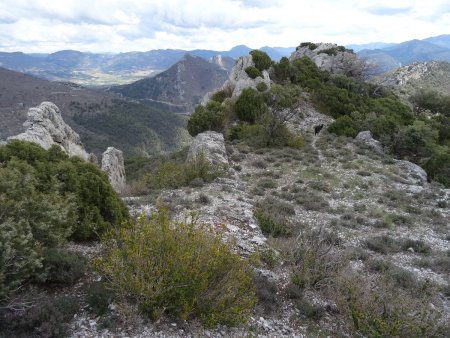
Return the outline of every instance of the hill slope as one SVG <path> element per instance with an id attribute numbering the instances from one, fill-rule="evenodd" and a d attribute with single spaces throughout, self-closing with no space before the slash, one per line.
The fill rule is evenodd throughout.
<path id="1" fill-rule="evenodd" d="M 186 54 L 180 61 L 166 71 L 161 73 L 154 77 L 143 79 L 128 85 L 113 87 L 112 91 L 120 93 L 125 96 L 145 101 L 154 101 L 170 105 L 179 106 L 185 112 L 190 112 L 206 93 L 210 92 L 219 87 L 224 83 L 228 76 L 228 72 L 217 65 L 209 62 L 201 58 Z"/>
<path id="2" fill-rule="evenodd" d="M 5 139 L 9 136 L 16 135 L 23 131 L 22 125 L 25 120 L 28 108 L 39 105 L 43 101 L 50 101 L 56 104 L 61 110 L 64 119 L 79 135 L 87 150 L 99 154 L 103 152 L 107 146 L 113 146 L 124 150 L 124 156 L 152 154 L 177 149 L 184 141 L 186 134 L 184 130 L 185 122 L 183 118 L 172 113 L 149 106 L 124 100 L 113 94 L 84 88 L 75 84 L 52 82 L 9 70 L 0 68 L 0 139 Z"/>

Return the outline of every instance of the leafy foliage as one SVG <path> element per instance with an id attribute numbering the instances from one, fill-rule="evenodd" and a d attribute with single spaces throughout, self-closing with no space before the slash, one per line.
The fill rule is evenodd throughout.
<path id="1" fill-rule="evenodd" d="M 265 54 L 265 52 L 258 50 L 254 50 L 250 52 L 251 55 L 256 68 L 261 72 L 265 70 L 269 69 L 273 62 L 266 52 Z"/>
<path id="2" fill-rule="evenodd" d="M 263 114 L 266 109 L 266 105 L 265 105 L 261 94 L 252 88 L 245 88 L 242 92 L 235 104 L 235 111 L 237 115 L 240 120 L 252 123 Z"/>
<path id="3" fill-rule="evenodd" d="M 109 183 L 106 174 L 94 165 L 75 158 L 70 158 L 56 145 L 47 151 L 32 142 L 13 141 L 0 148 L 0 285 L 0 302 L 21 287 L 26 281 L 32 278 L 40 280 L 61 276 L 56 276 L 70 264 L 71 258 L 66 256 L 67 261 L 59 254 L 56 260 L 53 254 L 44 258 L 46 248 L 60 247 L 70 238 L 83 239 L 94 238 L 96 234 L 119 224 L 128 217 L 128 211 Z M 50 254 L 54 251 L 46 251 Z"/>
<path id="4" fill-rule="evenodd" d="M 258 77 L 262 77 L 262 73 L 261 72 L 258 68 L 251 66 L 250 66 L 246 68 L 245 71 L 250 78 L 254 79 Z"/>
<path id="5" fill-rule="evenodd" d="M 219 102 L 215 101 L 210 101 L 206 106 L 198 105 L 195 110 L 191 115 L 188 121 L 187 126 L 188 131 L 191 136 L 195 136 L 200 133 L 208 130 L 221 132 L 224 127 L 225 116 L 224 112 L 224 108 Z"/>
<path id="6" fill-rule="evenodd" d="M 144 312 L 154 319 L 166 312 L 184 319 L 198 317 L 206 326 L 212 326 L 218 323 L 233 325 L 245 322 L 255 304 L 255 296 L 251 269 L 247 262 L 231 251 L 230 247 L 222 242 L 219 234 L 214 233 L 208 226 L 196 224 L 194 214 L 191 221 L 176 223 L 169 218 L 167 211 L 161 210 L 151 218 L 140 217 L 137 223 L 104 237 L 104 256 L 98 263 L 99 268 L 107 275 L 111 286 L 120 295 L 134 298 Z"/>

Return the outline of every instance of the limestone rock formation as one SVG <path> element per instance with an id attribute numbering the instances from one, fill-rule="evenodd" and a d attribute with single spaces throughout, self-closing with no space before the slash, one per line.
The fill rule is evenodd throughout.
<path id="1" fill-rule="evenodd" d="M 123 152 L 113 147 L 108 147 L 106 151 L 102 155 L 102 165 L 101 169 L 107 173 L 110 182 L 114 189 L 119 193 L 124 192 L 126 182 L 124 162 L 123 156 Z"/>
<path id="2" fill-rule="evenodd" d="M 329 72 L 335 74 L 353 76 L 358 76 L 361 71 L 364 67 L 364 61 L 360 60 L 355 53 L 336 44 L 330 43 L 320 43 L 316 44 L 308 44 L 297 47 L 296 51 L 291 54 L 290 61 L 296 60 L 306 56 L 315 62 L 316 65 L 321 69 Z"/>
<path id="3" fill-rule="evenodd" d="M 236 100 L 244 89 L 249 88 L 256 88 L 259 83 L 264 82 L 270 89 L 270 79 L 268 71 L 264 70 L 262 73 L 263 77 L 257 77 L 254 79 L 250 78 L 245 71 L 246 67 L 255 66 L 255 64 L 251 55 L 239 57 L 231 71 L 229 78 L 223 85 L 220 89 L 232 93 L 232 99 Z M 202 101 L 203 106 L 204 104 L 205 106 L 212 96 L 213 92 L 206 94 Z"/>
<path id="4" fill-rule="evenodd" d="M 229 164 L 225 146 L 224 138 L 222 134 L 217 132 L 211 131 L 207 131 L 197 135 L 193 140 L 188 153 L 187 161 L 192 161 L 202 154 L 207 161 L 210 162 L 213 167 L 227 167 Z"/>
<path id="5" fill-rule="evenodd" d="M 419 166 L 411 162 L 403 160 L 395 160 L 396 165 L 403 171 L 406 172 L 413 182 L 414 183 L 419 185 L 423 185 L 428 182 L 427 181 L 427 174 L 424 169 L 423 169 Z"/>
<path id="6" fill-rule="evenodd" d="M 89 155 L 85 150 L 81 142 L 78 134 L 69 126 L 64 122 L 59 109 L 56 105 L 50 102 L 43 102 L 37 107 L 30 108 L 28 112 L 27 121 L 22 125 L 27 129 L 23 133 L 8 138 L 8 141 L 15 139 L 37 143 L 45 149 L 49 149 L 53 145 L 58 145 L 70 156 L 77 156 L 85 160 L 89 160 Z"/>
<path id="7" fill-rule="evenodd" d="M 362 131 L 361 133 L 360 131 L 356 137 L 356 139 L 361 141 L 373 149 L 376 153 L 380 154 L 384 154 L 383 149 L 381 143 L 377 140 L 374 139 L 371 132 L 369 131 Z"/>

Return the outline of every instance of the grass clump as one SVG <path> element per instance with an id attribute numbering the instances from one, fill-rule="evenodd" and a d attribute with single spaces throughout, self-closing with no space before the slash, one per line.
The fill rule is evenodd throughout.
<path id="1" fill-rule="evenodd" d="M 348 271 L 339 276 L 336 280 L 336 285 L 332 297 L 343 315 L 348 329 L 356 336 L 377 337 L 445 337 L 449 330 L 448 325 L 440 321 L 440 312 L 431 305 L 434 293 L 431 287 L 426 286 L 419 292 L 398 287 L 395 281 L 382 275 L 375 277 L 371 277 L 352 271 Z"/>
<path id="2" fill-rule="evenodd" d="M 255 217 L 262 231 L 266 236 L 270 235 L 274 237 L 285 237 L 291 235 L 292 230 L 288 220 L 289 216 L 295 215 L 295 210 L 293 206 L 286 202 L 271 197 L 259 201 L 253 211 Z"/>
<path id="3" fill-rule="evenodd" d="M 231 251 L 231 247 L 221 241 L 221 236 L 206 225 L 197 224 L 193 214 L 190 222 L 175 222 L 170 219 L 167 211 L 161 210 L 148 219 L 142 215 L 135 224 L 110 234 L 103 239 L 105 251 L 102 258 L 97 261 L 97 266 L 109 279 L 109 287 L 119 295 L 136 301 L 142 311 L 152 318 L 159 318 L 164 312 L 186 320 L 194 317 L 200 319 L 205 326 L 213 326 L 217 324 L 235 325 L 246 321 L 251 313 L 256 301 L 251 268 L 247 261 Z"/>

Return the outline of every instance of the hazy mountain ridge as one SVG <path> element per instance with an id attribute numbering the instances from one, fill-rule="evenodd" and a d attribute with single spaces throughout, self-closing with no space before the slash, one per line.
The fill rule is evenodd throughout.
<path id="1" fill-rule="evenodd" d="M 104 53 L 91 53 L 72 50 L 63 50 L 48 54 L 27 54 L 20 52 L 9 53 L 0 51 L 0 66 L 8 69 L 26 73 L 50 80 L 70 81 L 85 85 L 105 85 L 130 83 L 142 78 L 154 75 L 169 68 L 181 59 L 186 53 L 203 58 L 207 60 L 218 56 L 236 59 L 241 56 L 249 53 L 252 49 L 241 44 L 227 51 L 220 51 L 197 49 L 198 50 L 164 49 L 152 50 L 144 52 L 128 52 L 116 54 Z M 272 47 L 262 47 L 261 49 L 269 54 L 273 60 L 278 60 L 283 56 L 288 56 L 296 48 Z"/>
<path id="2" fill-rule="evenodd" d="M 428 61 L 450 61 L 450 35 L 439 35 L 441 36 L 427 38 L 422 40 L 412 40 L 396 44 L 378 44 L 354 45 L 348 46 L 356 49 L 360 57 L 379 66 L 379 73 L 390 71 L 401 66 L 409 65 L 415 62 Z M 359 49 L 363 46 L 367 47 L 364 49 Z M 375 46 L 377 48 L 370 49 Z"/>

